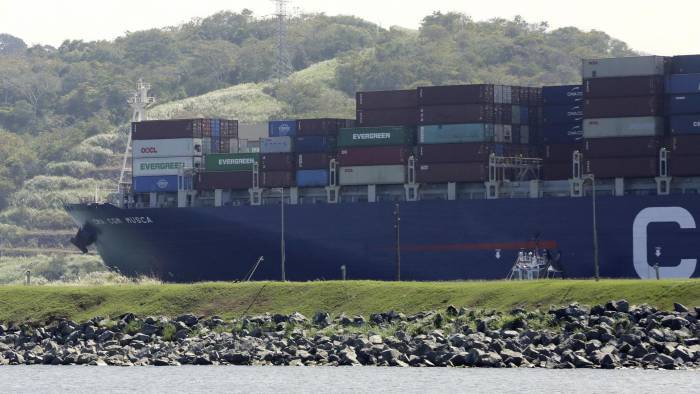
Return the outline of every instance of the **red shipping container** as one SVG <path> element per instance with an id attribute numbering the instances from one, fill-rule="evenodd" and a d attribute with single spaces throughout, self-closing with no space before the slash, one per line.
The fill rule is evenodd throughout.
<path id="1" fill-rule="evenodd" d="M 439 105 L 462 104 L 493 103 L 494 99 L 494 85 L 490 84 L 483 84 L 479 85 L 463 85 L 441 86 L 418 87 L 418 99 L 419 105 L 425 105 L 432 106 Z"/>
<path id="2" fill-rule="evenodd" d="M 491 104 L 463 104 L 459 105 L 424 106 L 420 108 L 419 117 L 419 123 L 428 125 L 432 124 L 467 123 L 494 123 L 496 119 L 496 107 Z"/>
<path id="3" fill-rule="evenodd" d="M 679 156 L 691 156 L 700 155 L 700 135 L 679 135 L 667 138 L 665 146 L 669 151 L 669 154 L 674 157 Z"/>
<path id="4" fill-rule="evenodd" d="M 615 77 L 586 79 L 584 82 L 584 97 L 589 98 L 616 97 L 660 95 L 665 94 L 664 85 L 664 78 L 661 76 L 634 76 L 630 77 Z"/>
<path id="5" fill-rule="evenodd" d="M 267 153 L 262 155 L 261 156 L 261 169 L 264 171 L 291 171 L 295 169 L 295 159 L 296 155 L 291 153 Z"/>
<path id="6" fill-rule="evenodd" d="M 336 135 L 340 128 L 351 127 L 355 127 L 355 120 L 349 119 L 325 118 L 318 119 L 305 119 L 297 120 L 297 136 L 329 135 Z"/>
<path id="7" fill-rule="evenodd" d="M 411 153 L 410 148 L 403 146 L 378 146 L 374 147 L 367 147 L 347 148 L 341 149 L 338 153 L 339 166 L 385 165 L 406 164 Z"/>
<path id="8" fill-rule="evenodd" d="M 420 183 L 436 183 L 459 182 L 482 182 L 488 180 L 488 163 L 441 163 L 437 164 L 421 164 L 416 167 L 416 180 Z"/>
<path id="9" fill-rule="evenodd" d="M 582 153 L 583 146 L 579 142 L 574 144 L 550 144 L 542 146 L 542 151 L 541 156 L 544 161 L 557 162 L 566 161 L 571 162 L 573 158 L 573 152 L 577 150 Z"/>
<path id="10" fill-rule="evenodd" d="M 589 159 L 600 158 L 614 158 L 646 156 L 646 157 L 658 155 L 661 147 L 661 139 L 657 137 L 626 137 L 624 138 L 609 138 L 589 139 L 584 141 L 582 152 L 585 158 Z"/>
<path id="11" fill-rule="evenodd" d="M 664 103 L 663 96 L 642 96 L 640 97 L 626 97 L 604 98 L 586 99 L 584 102 L 584 118 L 605 118 L 628 117 L 639 117 L 662 116 L 664 112 Z"/>
<path id="12" fill-rule="evenodd" d="M 359 92 L 356 93 L 356 109 L 374 110 L 379 109 L 415 108 L 418 106 L 417 90 L 413 89 L 411 90 L 401 90 L 381 91 Z"/>
<path id="13" fill-rule="evenodd" d="M 297 168 L 301 170 L 320 169 L 329 169 L 330 164 L 330 160 L 332 159 L 331 155 L 326 153 L 302 153 L 297 155 Z"/>
<path id="14" fill-rule="evenodd" d="M 573 166 L 571 161 L 563 161 L 561 162 L 548 162 L 544 163 L 541 171 L 542 179 L 547 180 L 566 180 L 572 178 L 573 170 Z"/>
<path id="15" fill-rule="evenodd" d="M 478 143 L 462 143 L 458 144 L 434 144 L 418 145 L 416 158 L 421 164 L 440 163 L 485 162 L 491 153 L 495 153 L 496 149 L 496 144 Z"/>
<path id="16" fill-rule="evenodd" d="M 648 178 L 658 176 L 658 159 L 655 155 L 654 157 L 609 158 L 605 158 L 585 160 L 582 169 L 582 173 L 591 173 L 598 178 L 615 178 L 619 177 L 626 178 Z"/>
<path id="17" fill-rule="evenodd" d="M 403 108 L 399 109 L 365 110 L 356 110 L 357 125 L 363 127 L 388 126 L 413 126 L 417 124 L 419 115 L 417 108 Z"/>
<path id="18" fill-rule="evenodd" d="M 253 174 L 252 171 L 238 171 L 236 172 L 199 172 L 194 178 L 194 187 L 198 190 L 211 190 L 220 189 L 224 190 L 243 189 L 247 189 L 252 187 Z"/>
<path id="19" fill-rule="evenodd" d="M 678 176 L 682 177 L 689 176 L 700 176 L 700 153 L 696 153 L 696 155 L 690 156 L 669 156 L 669 176 Z"/>
<path id="20" fill-rule="evenodd" d="M 295 172 L 285 171 L 266 171 L 262 172 L 260 181 L 261 187 L 268 188 L 290 187 L 294 186 L 295 182 Z"/>

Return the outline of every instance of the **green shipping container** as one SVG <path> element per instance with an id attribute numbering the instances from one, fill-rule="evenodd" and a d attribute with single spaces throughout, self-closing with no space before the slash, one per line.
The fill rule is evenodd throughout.
<path id="1" fill-rule="evenodd" d="M 420 126 L 419 143 L 424 144 L 463 143 L 474 142 L 490 142 L 494 141 L 494 125 L 482 123 L 471 123 L 467 124 L 456 124 L 436 125 Z"/>
<path id="2" fill-rule="evenodd" d="M 338 139 L 338 147 L 378 146 L 405 145 L 413 145 L 415 140 L 415 133 L 413 128 L 405 127 L 365 127 L 361 128 L 343 128 L 339 130 Z"/>
<path id="3" fill-rule="evenodd" d="M 213 172 L 227 172 L 248 171 L 252 171 L 254 163 L 260 163 L 260 157 L 259 153 L 234 153 L 232 154 L 207 154 L 205 157 L 205 170 Z"/>

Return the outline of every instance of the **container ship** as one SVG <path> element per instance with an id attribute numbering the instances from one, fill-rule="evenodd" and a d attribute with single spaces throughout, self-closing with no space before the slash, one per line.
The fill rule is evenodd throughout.
<path id="1" fill-rule="evenodd" d="M 149 100 L 144 83 L 131 102 L 135 109 L 123 180 L 113 203 L 67 204 L 66 208 L 80 229 L 71 241 L 84 252 L 94 245 L 106 264 L 127 275 L 151 275 L 173 283 L 212 280 L 327 280 L 345 278 L 387 280 L 435 280 L 500 279 L 511 277 L 521 262 L 533 263 L 527 277 L 687 278 L 700 276 L 700 234 L 696 222 L 700 216 L 700 55 L 669 57 L 652 56 L 583 60 L 581 85 L 532 87 L 489 84 L 421 87 L 409 90 L 357 92 L 355 119 L 270 120 L 266 136 L 256 141 L 241 138 L 238 121 L 219 119 L 142 120 Z"/>

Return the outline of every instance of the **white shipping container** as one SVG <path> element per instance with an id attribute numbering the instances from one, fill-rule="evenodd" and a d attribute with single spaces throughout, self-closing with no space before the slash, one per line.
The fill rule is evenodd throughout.
<path id="1" fill-rule="evenodd" d="M 238 153 L 242 152 L 240 150 L 239 140 L 237 139 L 232 138 L 229 142 L 229 152 L 227 153 Z"/>
<path id="2" fill-rule="evenodd" d="M 664 75 L 667 62 L 665 57 L 657 56 L 642 56 L 638 57 L 609 58 L 603 59 L 583 59 L 582 74 L 584 79 L 589 78 L 616 77 L 639 76 L 660 75 Z"/>
<path id="3" fill-rule="evenodd" d="M 201 167 L 202 160 L 201 157 L 193 157 L 176 157 L 154 158 L 134 158 L 132 163 L 133 167 L 133 176 L 146 176 L 169 175 L 178 175 L 181 171 L 189 169 L 197 169 Z"/>
<path id="4" fill-rule="evenodd" d="M 584 119 L 583 132 L 584 138 L 599 138 L 622 137 L 637 137 L 662 135 L 664 130 L 664 121 L 662 117 L 625 117 L 621 118 L 596 118 Z"/>
<path id="5" fill-rule="evenodd" d="M 348 166 L 339 168 L 339 185 L 370 185 L 393 184 L 403 184 L 406 180 L 406 166 L 402 165 L 383 165 L 379 166 Z"/>
<path id="6" fill-rule="evenodd" d="M 499 104 L 510 104 L 512 100 L 512 87 L 505 85 L 494 85 L 494 103 Z"/>
<path id="7" fill-rule="evenodd" d="M 260 139 L 260 153 L 287 153 L 292 152 L 292 137 L 286 136 L 282 136 L 280 137 L 269 137 Z"/>
<path id="8" fill-rule="evenodd" d="M 182 138 L 178 139 L 167 139 L 145 140 L 133 140 L 132 151 L 132 156 L 135 158 L 158 157 L 170 157 L 201 156 L 203 152 L 202 139 Z"/>
<path id="9" fill-rule="evenodd" d="M 494 141 L 500 143 L 512 143 L 512 125 L 495 124 L 495 134 Z"/>

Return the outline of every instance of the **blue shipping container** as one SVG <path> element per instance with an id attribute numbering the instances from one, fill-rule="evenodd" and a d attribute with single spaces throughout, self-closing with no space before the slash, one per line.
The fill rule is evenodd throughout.
<path id="1" fill-rule="evenodd" d="M 295 136 L 297 131 L 297 121 L 293 120 L 281 120 L 277 121 L 270 121 L 268 124 L 269 137 L 291 136 Z"/>
<path id="2" fill-rule="evenodd" d="M 132 186 L 134 191 L 138 193 L 157 192 L 177 192 L 178 188 L 178 175 L 171 175 L 169 176 L 138 176 L 132 178 Z"/>
<path id="3" fill-rule="evenodd" d="M 335 137 L 323 136 L 301 136 L 295 138 L 295 151 L 301 153 L 321 153 L 334 151 L 336 148 L 337 141 Z"/>
<path id="4" fill-rule="evenodd" d="M 680 74 L 668 76 L 666 82 L 666 93 L 673 94 L 677 94 L 700 93 L 700 73 L 698 74 Z"/>
<path id="5" fill-rule="evenodd" d="M 302 187 L 322 187 L 328 185 L 329 177 L 329 170 L 298 170 L 296 174 L 296 180 L 297 186 Z"/>
<path id="6" fill-rule="evenodd" d="M 700 94 L 692 94 L 690 95 L 676 95 L 668 96 L 666 100 L 666 108 L 667 114 L 671 115 L 676 114 L 696 114 L 700 113 Z"/>
<path id="7" fill-rule="evenodd" d="M 572 105 L 583 102 L 583 85 L 562 85 L 560 86 L 546 86 L 542 88 L 542 103 L 546 105 Z"/>
<path id="8" fill-rule="evenodd" d="M 700 134 L 700 114 L 695 114 L 693 115 L 682 115 L 670 116 L 669 119 L 671 133 L 676 134 Z"/>
<path id="9" fill-rule="evenodd" d="M 583 121 L 583 104 L 579 104 L 577 105 L 566 105 L 544 106 L 542 110 L 542 124 L 569 124 Z"/>
<path id="10" fill-rule="evenodd" d="M 520 109 L 520 124 L 529 124 L 529 112 L 530 108 L 526 106 L 521 106 Z"/>
<path id="11" fill-rule="evenodd" d="M 574 143 L 582 141 L 583 137 L 583 128 L 581 123 L 572 123 L 568 124 L 550 124 L 541 126 L 541 138 L 543 143 L 553 144 L 568 143 Z"/>
<path id="12" fill-rule="evenodd" d="M 681 56 L 674 56 L 671 61 L 671 74 L 683 74 L 700 73 L 700 55 L 685 55 Z"/>

